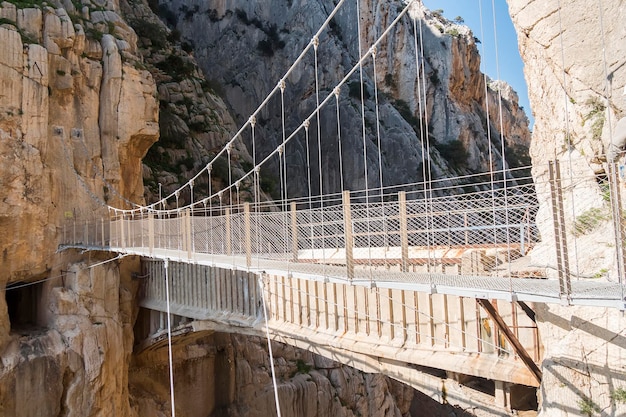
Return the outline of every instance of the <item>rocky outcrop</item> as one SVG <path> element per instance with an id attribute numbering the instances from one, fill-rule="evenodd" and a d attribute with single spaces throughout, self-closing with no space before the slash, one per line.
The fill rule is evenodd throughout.
<path id="1" fill-rule="evenodd" d="M 146 198 L 150 201 L 155 201 L 160 193 L 164 196 L 171 194 L 203 168 L 223 147 L 237 128 L 226 105 L 214 89 L 218 87 L 210 83 L 201 72 L 194 58 L 189 44 L 179 40 L 180 33 L 167 27 L 153 12 L 146 3 L 122 1 L 120 5 L 125 16 L 138 34 L 138 51 L 143 58 L 142 66 L 150 71 L 157 85 L 160 114 L 160 142 L 149 150 L 144 160 L 143 171 Z M 242 145 L 233 147 L 232 157 L 233 177 L 238 178 L 243 174 L 241 163 L 250 163 L 251 157 Z M 227 161 L 223 159 L 216 163 L 213 171 L 211 189 L 219 191 L 228 181 Z M 207 175 L 198 179 L 194 185 L 194 196 L 196 200 L 207 196 L 209 188 Z M 191 200 L 190 191 L 186 188 L 178 198 L 178 204 L 188 204 Z"/>
<path id="2" fill-rule="evenodd" d="M 626 102 L 623 95 L 626 77 L 623 22 L 626 17 L 623 5 L 618 2 L 563 4 L 555 1 L 508 0 L 510 12 L 517 31 L 535 124 L 531 146 L 533 173 L 538 192 L 547 197 L 539 199 L 541 206 L 536 220 L 545 244 L 533 250 L 533 261 L 551 270 L 556 264 L 551 207 L 549 203 L 548 160 L 560 160 L 562 168 L 565 227 L 570 251 L 570 267 L 574 278 L 620 280 L 617 264 L 618 254 L 617 248 L 624 236 L 615 237 L 611 219 L 610 201 L 616 189 L 610 191 L 607 179 L 609 163 L 616 159 L 620 166 L 624 163 L 623 153 L 617 157 L 618 149 L 611 149 L 617 123 L 626 115 Z M 625 390 L 623 329 L 626 325 L 623 315 L 614 309 L 548 306 L 538 306 L 537 315 L 546 352 L 543 367 L 541 416 L 608 415 L 622 415 L 624 411 L 623 398 L 619 396 Z M 623 196 L 623 177 L 617 175 L 617 187 Z"/>
<path id="3" fill-rule="evenodd" d="M 121 197 L 136 201 L 143 199 L 143 188 L 139 176 L 141 159 L 149 147 L 158 138 L 157 113 L 154 83 L 149 73 L 135 68 L 121 58 L 126 40 L 100 33 L 100 42 L 85 37 L 85 28 L 79 23 L 72 23 L 65 9 L 25 9 L 18 12 L 14 5 L 4 2 L 1 11 L 6 21 L 23 22 L 25 16 L 35 16 L 34 22 L 29 20 L 23 26 L 6 24 L 0 27 L 1 48 L 0 67 L 4 98 L 0 103 L 0 125 L 3 187 L 0 201 L 1 223 L 4 231 L 0 239 L 5 275 L 9 282 L 25 279 L 45 272 L 58 243 L 57 229 L 67 217 L 89 218 L 95 208 L 104 207 L 109 199 L 118 206 L 126 204 Z M 43 45 L 28 42 L 35 39 L 43 39 Z M 112 24 L 113 35 L 121 36 L 116 30 Z M 36 21 L 41 21 L 43 26 L 35 27 Z"/>
<path id="4" fill-rule="evenodd" d="M 128 366 L 133 343 L 133 325 L 136 314 L 135 295 L 138 286 L 130 277 L 130 272 L 138 269 L 138 263 L 125 261 L 120 264 L 111 263 L 91 268 L 87 262 L 67 259 L 68 263 L 52 269 L 51 273 L 63 278 L 49 281 L 38 287 L 39 299 L 23 299 L 18 301 L 31 304 L 28 309 L 37 310 L 38 323 L 15 325 L 9 342 L 2 350 L 2 367 L 0 374 L 0 415 L 18 417 L 37 416 L 96 416 L 107 415 L 130 416 L 128 397 Z M 19 289 L 8 289 L 7 299 L 12 300 Z"/>
<path id="5" fill-rule="evenodd" d="M 518 32 L 520 49 L 525 65 L 524 69 L 529 88 L 529 96 L 535 119 L 535 126 L 530 150 L 533 164 L 533 174 L 540 194 L 549 195 L 547 161 L 559 159 L 563 166 L 565 219 L 571 247 L 578 239 L 579 255 L 577 267 L 579 275 L 592 277 L 600 271 L 610 271 L 611 279 L 617 279 L 613 236 L 606 232 L 610 219 L 607 175 L 609 171 L 606 157 L 618 120 L 626 115 L 626 102 L 623 95 L 626 71 L 620 60 L 624 55 L 622 24 L 625 10 L 617 3 L 605 4 L 602 9 L 581 4 L 566 11 L 560 9 L 557 1 L 539 2 L 513 0 L 509 2 L 511 15 Z M 545 241 L 553 241 L 553 229 L 549 209 L 545 203 L 538 214 L 538 223 Z M 553 267 L 556 262 L 552 249 L 536 253 L 543 263 Z M 594 226 L 576 234 L 577 222 L 592 214 Z"/>
<path id="6" fill-rule="evenodd" d="M 176 382 L 175 399 L 177 411 L 188 416 L 218 416 L 222 415 L 259 417 L 275 414 L 275 401 L 266 339 L 241 335 L 217 333 L 192 334 L 175 338 L 174 349 L 174 378 Z M 273 341 L 272 346 L 274 357 L 279 398 L 282 414 L 296 417 L 319 416 L 351 417 L 355 416 L 394 417 L 408 416 L 413 402 L 414 390 L 379 374 L 367 374 L 299 349 Z M 130 371 L 130 377 L 133 406 L 139 415 L 158 415 L 167 413 L 171 406 L 168 402 L 155 401 L 153 392 L 167 393 L 169 389 L 169 377 L 167 363 L 167 345 L 161 342 L 144 350 L 138 355 Z"/>
<path id="7" fill-rule="evenodd" d="M 492 147 L 494 165 L 502 165 L 500 147 L 490 145 L 487 135 L 486 93 L 490 104 L 491 133 L 500 136 L 496 102 L 499 90 L 504 102 L 503 134 L 508 147 L 529 144 L 528 120 L 504 84 L 490 82 L 487 92 L 479 70 L 480 60 L 473 36 L 467 28 L 447 21 L 417 6 L 413 13 L 423 31 L 426 101 L 420 104 L 420 89 L 416 77 L 419 65 L 414 50 L 412 19 L 407 19 L 395 30 L 392 38 L 378 52 L 376 81 L 379 92 L 383 181 L 384 185 L 412 183 L 421 180 L 423 157 L 419 133 L 430 131 L 432 168 L 434 177 L 441 178 L 461 174 L 486 171 L 490 164 L 488 148 Z M 325 2 L 305 2 L 282 0 L 258 3 L 244 2 L 217 2 L 200 5 L 178 0 L 161 4 L 162 11 L 182 34 L 182 39 L 193 46 L 195 56 L 212 85 L 218 86 L 239 123 L 243 122 L 272 89 L 330 12 Z M 319 39 L 320 83 L 324 96 L 358 59 L 355 6 L 349 3 L 335 16 L 329 28 Z M 287 130 L 288 134 L 308 116 L 315 104 L 313 58 L 307 57 L 304 64 L 286 80 L 285 102 L 288 107 Z M 358 77 L 353 77 L 340 93 L 342 149 L 346 155 L 363 155 L 362 124 L 360 110 Z M 322 179 L 324 192 L 339 192 L 341 181 L 335 109 L 325 108 L 321 113 L 322 119 L 333 121 L 321 123 Z M 375 88 L 371 62 L 364 70 L 365 107 L 368 185 L 375 188 L 380 182 L 376 129 Z M 298 196 L 307 193 L 306 148 L 303 139 L 288 145 L 285 152 L 288 169 L 288 196 Z M 262 113 L 255 128 L 258 158 L 275 148 L 281 139 L 280 103 L 276 102 Z M 371 39 L 370 33 L 381 33 L 401 9 L 391 2 L 381 1 L 361 6 L 363 37 Z M 365 180 L 363 158 L 343 158 L 344 189 L 363 189 Z M 311 127 L 311 174 L 313 194 L 319 191 L 317 133 L 313 123 Z M 278 183 L 279 165 L 275 164 L 264 173 Z M 245 137 L 246 145 L 251 151 L 250 139 Z"/>
<path id="8" fill-rule="evenodd" d="M 132 349 L 135 285 L 129 276 L 138 268 L 137 263 L 125 261 L 107 262 L 99 267 L 92 265 L 108 259 L 92 255 L 74 255 L 70 252 L 57 253 L 67 220 L 82 224 L 96 216 L 106 216 L 107 203 L 122 206 L 142 201 L 141 160 L 148 148 L 158 138 L 156 88 L 150 73 L 139 68 L 140 57 L 134 55 L 136 34 L 121 21 L 112 3 L 108 12 L 102 13 L 103 4 L 87 2 L 81 10 L 76 10 L 72 1 L 21 9 L 8 2 L 0 3 L 0 84 L 2 88 L 0 104 L 0 248 L 2 255 L 0 286 L 4 290 L 0 302 L 0 416 L 86 416 L 107 415 L 130 416 L 126 371 Z M 92 13 L 100 17 L 89 20 Z"/>

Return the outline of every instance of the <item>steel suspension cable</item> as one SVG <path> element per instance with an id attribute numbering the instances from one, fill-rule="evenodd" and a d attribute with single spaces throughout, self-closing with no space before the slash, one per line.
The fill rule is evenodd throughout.
<path id="1" fill-rule="evenodd" d="M 340 191 L 343 192 L 344 190 L 343 167 L 343 162 L 342 143 L 341 132 L 340 109 L 340 104 L 339 100 L 340 92 L 340 87 L 335 87 L 333 91 L 336 100 L 336 106 L 337 128 L 338 142 L 339 160 L 340 182 Z"/>
<path id="2" fill-rule="evenodd" d="M 571 129 L 569 121 L 569 107 L 570 101 L 568 95 L 568 74 L 565 65 L 565 50 L 563 38 L 563 34 L 561 8 L 561 1 L 557 0 L 559 25 L 559 37 L 563 82 L 563 94 L 565 113 L 565 122 L 566 126 L 565 133 L 566 136 L 565 141 L 568 146 L 568 163 L 570 174 L 570 180 L 573 184 L 573 166 L 572 155 L 570 151 L 572 147 L 571 138 Z M 578 245 L 578 237 L 574 234 L 573 238 L 576 274 L 574 275 L 579 276 L 580 272 L 579 268 Z M 572 210 L 572 219 L 576 219 L 576 204 L 574 196 L 574 187 L 570 187 L 570 194 Z M 557 142 L 555 141 L 554 157 L 557 159 L 557 151 L 556 146 Z M 562 186 L 561 182 L 558 186 Z M 558 239 L 556 235 L 554 239 Z"/>
<path id="3" fill-rule="evenodd" d="M 231 156 L 231 152 L 232 146 L 229 144 L 227 148 L 228 164 L 228 177 L 229 185 L 228 189 L 229 193 L 229 205 L 233 206 L 232 205 L 232 185 L 233 185 L 232 181 L 232 177 Z"/>
<path id="4" fill-rule="evenodd" d="M 506 160 L 506 155 L 503 120 L 502 99 L 502 88 L 499 84 L 498 93 L 498 111 L 500 134 L 500 139 L 502 166 L 502 175 L 504 198 L 505 224 L 509 225 L 508 187 L 508 183 L 507 179 L 508 175 L 508 164 Z M 498 80 L 500 80 L 499 57 L 496 15 L 495 0 L 492 0 L 492 10 L 496 63 L 496 72 Z M 507 228 L 506 231 L 505 236 L 506 240 L 507 254 L 507 263 L 510 288 L 511 294 L 513 291 L 512 287 L 511 264 L 511 255 L 510 234 Z"/>
<path id="5" fill-rule="evenodd" d="M 321 241 L 322 258 L 324 266 L 325 264 L 325 248 L 324 215 L 323 179 L 322 147 L 321 140 L 320 106 L 319 93 L 318 57 L 319 38 L 313 37 L 312 42 L 314 46 L 314 65 L 315 77 L 316 113 L 318 156 L 319 183 L 320 211 L 320 226 L 321 230 L 320 234 L 322 242 Z"/>
<path id="6" fill-rule="evenodd" d="M 356 8 L 357 14 L 357 32 L 359 55 L 359 78 L 360 88 L 362 140 L 363 151 L 364 173 L 365 197 L 365 208 L 366 214 L 368 258 L 370 277 L 370 281 L 374 281 L 371 270 L 372 255 L 371 257 L 371 234 L 369 208 L 369 196 L 368 173 L 367 153 L 366 132 L 365 109 L 365 101 L 364 92 L 365 90 L 363 72 L 363 57 L 361 35 L 361 23 L 360 0 L 356 0 L 357 4 Z"/>
<path id="7" fill-rule="evenodd" d="M 265 286 L 262 278 L 259 278 L 259 285 L 261 290 L 261 294 L 263 311 L 263 315 L 265 324 L 266 336 L 268 347 L 269 359 L 272 378 L 272 382 L 274 391 L 274 396 L 276 409 L 277 413 L 277 417 L 281 417 L 280 403 L 279 400 L 277 383 L 275 371 L 273 354 L 269 329 L 266 300 L 265 290 Z M 268 291 L 269 293 L 269 286 Z"/>
<path id="8" fill-rule="evenodd" d="M 384 261 L 386 267 L 387 265 L 387 254 L 389 247 L 385 209 L 383 177 L 381 146 L 380 119 L 377 80 L 377 68 L 376 63 L 377 49 L 374 45 L 370 51 L 373 63 L 373 77 L 374 89 L 375 107 L 376 127 L 376 131 L 378 151 L 378 166 L 379 172 L 380 194 L 381 213 L 383 233 Z"/>
<path id="9" fill-rule="evenodd" d="M 283 231 L 286 241 L 284 247 L 284 252 L 285 256 L 289 252 L 291 237 L 289 232 L 288 209 L 287 176 L 286 134 L 285 123 L 285 109 L 284 94 L 286 87 L 286 83 L 284 79 L 280 79 L 279 86 L 281 94 L 281 118 L 282 136 L 281 151 L 279 153 L 279 164 L 281 164 L 281 193 L 283 217 L 283 225 L 284 231 Z"/>
<path id="10" fill-rule="evenodd" d="M 424 59 L 423 54 L 420 60 L 420 50 L 418 46 L 418 32 L 416 20 L 417 18 L 417 12 L 414 12 L 412 17 L 413 29 L 413 35 L 416 69 L 416 78 L 418 102 L 419 124 L 420 130 L 419 134 L 422 162 L 422 178 L 423 198 L 426 203 L 426 183 L 427 169 L 426 158 L 428 157 L 425 145 L 424 131 L 428 128 L 424 126 L 422 96 L 422 84 L 421 82 L 423 70 L 423 66 L 421 63 Z M 428 253 L 430 253 L 430 244 L 429 246 L 430 236 L 426 232 Z M 430 269 L 430 260 L 429 258 L 427 268 Z M 429 222 L 427 216 L 427 230 Z"/>
<path id="11" fill-rule="evenodd" d="M 209 199 L 208 197 L 209 209 L 209 238 L 211 246 L 211 260 L 214 260 L 213 239 L 213 215 L 212 198 L 209 196 L 212 196 L 212 179 L 211 175 L 212 169 L 212 165 L 208 163 L 207 167 L 208 177 L 208 193 Z M 209 247 L 209 243 L 207 241 L 207 252 Z"/>
<path id="12" fill-rule="evenodd" d="M 309 132 L 310 121 L 307 118 L 303 123 L 305 131 L 305 137 L 307 160 L 307 169 L 308 191 L 308 208 L 309 218 L 310 238 L 311 250 L 315 249 L 314 234 L 313 228 L 312 199 L 311 169 L 310 162 Z"/>
<path id="13" fill-rule="evenodd" d="M 499 249 L 497 242 L 498 242 L 497 233 L 497 210 L 495 184 L 495 176 L 494 157 L 492 147 L 491 121 L 489 101 L 489 94 L 488 77 L 486 73 L 486 55 L 485 44 L 481 43 L 482 54 L 481 63 L 483 75 L 484 87 L 484 99 L 488 146 L 489 169 L 491 197 L 493 228 L 492 236 L 495 255 L 494 269 L 497 277 L 499 274 L 497 267 L 496 269 Z M 484 39 L 483 13 L 482 0 L 479 0 L 479 13 L 481 38 Z"/>
<path id="14" fill-rule="evenodd" d="M 428 232 L 427 233 L 428 265 L 428 273 L 432 286 L 432 274 L 434 266 L 434 259 L 433 247 L 435 243 L 434 235 L 433 204 L 432 179 L 432 172 L 430 146 L 430 141 L 427 98 L 426 79 L 424 59 L 425 60 L 423 36 L 423 26 L 422 19 L 420 19 L 419 26 L 419 33 L 421 56 L 422 89 L 423 99 L 425 136 L 427 165 L 427 177 L 424 177 L 425 186 L 424 189 L 426 203 L 427 223 Z"/>
<path id="15" fill-rule="evenodd" d="M 171 325 L 170 300 L 169 288 L 168 265 L 168 260 L 166 259 L 163 264 L 164 268 L 166 295 L 167 322 L 168 344 L 169 377 L 171 409 L 172 417 L 176 417 L 175 408 L 174 383 L 173 366 L 172 346 Z"/>

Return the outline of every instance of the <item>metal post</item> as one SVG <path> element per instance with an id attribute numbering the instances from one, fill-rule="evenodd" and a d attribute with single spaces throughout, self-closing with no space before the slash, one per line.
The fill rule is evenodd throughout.
<path id="1" fill-rule="evenodd" d="M 567 248 L 567 237 L 566 239 L 563 205 L 561 190 L 560 175 L 560 166 L 558 160 L 554 161 L 549 161 L 549 174 L 551 194 L 553 221 L 557 262 L 557 272 L 559 280 L 559 294 L 561 298 L 569 304 L 571 292 L 570 287 L 570 275 Z"/>
<path id="2" fill-rule="evenodd" d="M 120 234 L 121 244 L 120 246 L 123 250 L 125 247 L 125 229 L 124 225 L 125 221 L 124 219 L 124 215 L 122 212 L 120 219 L 118 220 L 120 227 Z"/>
<path id="3" fill-rule="evenodd" d="M 408 226 L 406 206 L 406 193 L 402 190 L 399 194 L 399 222 L 401 242 L 401 268 L 402 272 L 408 272 L 409 268 L 408 259 L 409 261 L 408 250 Z"/>
<path id="4" fill-rule="evenodd" d="M 104 224 L 104 220 L 105 219 L 101 218 L 101 231 L 102 243 L 102 247 L 105 247 L 106 245 L 106 241 Z"/>
<path id="5" fill-rule="evenodd" d="M 152 256 L 154 249 L 155 242 L 154 239 L 154 213 L 150 211 L 149 213 L 148 211 L 148 236 L 149 248 L 149 252 Z"/>
<path id="6" fill-rule="evenodd" d="M 469 243 L 469 237 L 468 224 L 467 213 L 463 213 L 464 221 L 464 237 L 465 245 L 467 246 Z"/>
<path id="7" fill-rule="evenodd" d="M 232 246 L 231 231 L 231 223 L 230 208 L 226 207 L 228 208 L 225 208 L 225 222 L 226 232 L 225 230 L 226 255 L 231 255 L 232 253 L 232 249 L 231 244 Z"/>
<path id="8" fill-rule="evenodd" d="M 145 248 L 144 235 L 144 229 L 145 217 L 143 213 L 143 210 L 141 210 L 139 216 L 140 214 L 140 227 L 139 232 L 140 230 L 141 246 L 143 248 Z"/>
<path id="9" fill-rule="evenodd" d="M 245 201 L 244 206 L 244 227 L 245 237 L 244 235 L 245 240 L 246 262 L 246 266 L 249 268 L 251 265 L 251 232 L 250 203 Z"/>
<path id="10" fill-rule="evenodd" d="M 621 297 L 624 302 L 624 283 L 623 279 L 625 268 L 624 262 L 626 258 L 626 248 L 624 244 L 623 225 L 624 218 L 621 198 L 620 187 L 617 174 L 618 170 L 617 164 L 611 163 L 609 166 L 609 181 L 611 201 L 612 211 L 612 219 L 614 227 L 614 233 L 616 248 L 618 279 L 621 285 L 622 291 Z"/>
<path id="11" fill-rule="evenodd" d="M 298 261 L 298 235 L 297 214 L 297 210 L 296 203 L 292 201 L 290 205 L 291 207 L 291 219 L 292 249 L 292 253 L 293 261 Z"/>
<path id="12" fill-rule="evenodd" d="M 347 276 L 350 281 L 354 279 L 354 274 L 353 235 L 350 202 L 350 191 L 343 191 L 343 208 L 344 226 L 345 246 L 346 260 Z"/>
<path id="13" fill-rule="evenodd" d="M 191 220 L 190 209 L 185 209 L 183 213 L 184 226 L 184 230 L 185 246 L 187 251 L 188 259 L 192 259 L 193 249 L 192 243 L 192 239 Z"/>

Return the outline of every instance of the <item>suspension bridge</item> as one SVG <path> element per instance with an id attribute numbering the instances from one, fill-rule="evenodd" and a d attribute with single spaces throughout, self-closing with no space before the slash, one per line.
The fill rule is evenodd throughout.
<path id="1" fill-rule="evenodd" d="M 147 337 L 167 333 L 171 344 L 172 314 L 182 328 L 195 330 L 223 330 L 262 335 L 312 351 L 369 372 L 383 372 L 441 400 L 480 406 L 496 414 L 515 408 L 514 387 L 537 387 L 541 380 L 541 345 L 532 305 L 536 302 L 624 309 L 622 219 L 616 166 L 611 166 L 605 184 L 610 201 L 594 208 L 595 218 L 579 224 L 569 221 L 563 196 L 582 183 L 598 188 L 597 178 L 576 174 L 556 161 L 545 168 L 550 175 L 543 183 L 529 177 L 529 169 L 510 170 L 504 161 L 497 170 L 492 161 L 487 172 L 435 179 L 427 127 L 421 130 L 422 181 L 385 187 L 381 158 L 385 143 L 380 134 L 376 60 L 400 21 L 414 28 L 416 62 L 423 62 L 426 52 L 420 46 L 423 11 L 418 1 L 408 2 L 378 37 L 367 41 L 358 36 L 360 58 L 336 85 L 320 87 L 318 76 L 318 42 L 345 1 L 339 1 L 320 29 L 248 120 L 207 166 L 175 192 L 150 205 L 108 209 L 106 217 L 86 220 L 72 219 L 63 230 L 63 248 L 78 248 L 141 256 L 145 261 L 141 304 L 147 311 L 140 320 Z M 354 191 L 344 189 L 340 96 L 352 76 L 360 76 L 361 110 L 364 114 L 363 72 L 367 67 L 373 70 L 376 127 L 362 125 L 364 188 Z M 294 72 L 313 54 L 314 69 L 311 88 L 316 108 L 292 131 L 286 130 L 284 93 Z M 311 151 L 312 136 L 321 141 L 321 125 L 336 126 L 341 182 L 340 192 L 323 192 L 322 146 L 318 144 L 316 158 Z M 307 151 L 308 194 L 290 198 L 287 189 L 289 143 L 303 140 Z M 578 261 L 593 243 L 586 236 L 596 225 L 610 230 L 607 247 L 613 258 L 595 274 L 583 273 Z M 259 150 L 258 123 L 270 100 L 280 97 L 282 135 L 276 148 L 263 154 Z M 465 392 L 441 384 L 455 374 L 496 382 L 491 399 L 472 400 Z M 261 189 L 261 168 L 278 167 L 280 199 L 269 199 Z M 377 185 L 370 187 L 365 129 L 373 129 L 378 153 Z M 233 150 L 242 144 L 251 150 L 252 168 L 235 178 Z M 227 160 L 228 180 L 224 187 L 214 191 L 216 163 Z M 418 97 L 426 103 L 424 64 L 416 70 Z M 208 188 L 207 196 L 194 201 L 198 183 Z M 425 104 L 419 104 L 420 119 L 429 124 Z M 489 138 L 489 162 L 494 160 L 496 149 Z M 538 218 L 550 226 L 539 233 Z M 187 204 L 179 205 L 182 194 L 187 195 Z M 504 157 L 504 137 L 499 152 Z M 309 166 L 317 159 L 317 171 Z M 322 114 L 334 117 L 323 121 Z"/>

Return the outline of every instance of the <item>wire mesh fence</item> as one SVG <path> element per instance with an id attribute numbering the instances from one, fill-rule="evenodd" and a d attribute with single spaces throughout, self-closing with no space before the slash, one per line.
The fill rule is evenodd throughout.
<path id="1" fill-rule="evenodd" d="M 620 269 L 623 265 L 624 228 L 619 201 L 619 182 L 616 187 L 585 177 L 561 177 L 554 172 L 565 170 L 557 165 L 550 167 L 552 175 L 544 182 L 507 181 L 469 186 L 450 185 L 438 187 L 433 183 L 430 188 L 418 184 L 396 193 L 378 194 L 365 202 L 362 193 L 343 192 L 342 198 L 303 199 L 286 202 L 245 203 L 237 205 L 213 207 L 209 213 L 205 207 L 187 207 L 166 211 L 113 212 L 110 220 L 85 221 L 70 219 L 63 231 L 64 244 L 105 247 L 122 252 L 133 249 L 151 253 L 158 249 L 178 251 L 190 259 L 202 255 L 231 257 L 233 263 L 245 268 L 257 266 L 264 261 L 275 261 L 274 268 L 318 275 L 331 273 L 353 279 L 358 278 L 373 281 L 395 279 L 406 283 L 423 281 L 424 276 L 443 275 L 457 278 L 458 285 L 470 285 L 461 277 L 532 278 L 555 278 L 559 280 L 558 296 L 567 300 L 573 297 L 572 280 L 594 279 L 618 285 L 610 290 L 612 299 L 623 300 Z M 597 188 L 600 195 L 600 204 L 577 199 L 581 186 L 588 191 Z M 588 258 L 600 251 L 604 254 L 601 261 Z M 581 287 L 585 297 L 595 292 Z M 509 285 L 509 291 L 522 282 Z"/>

